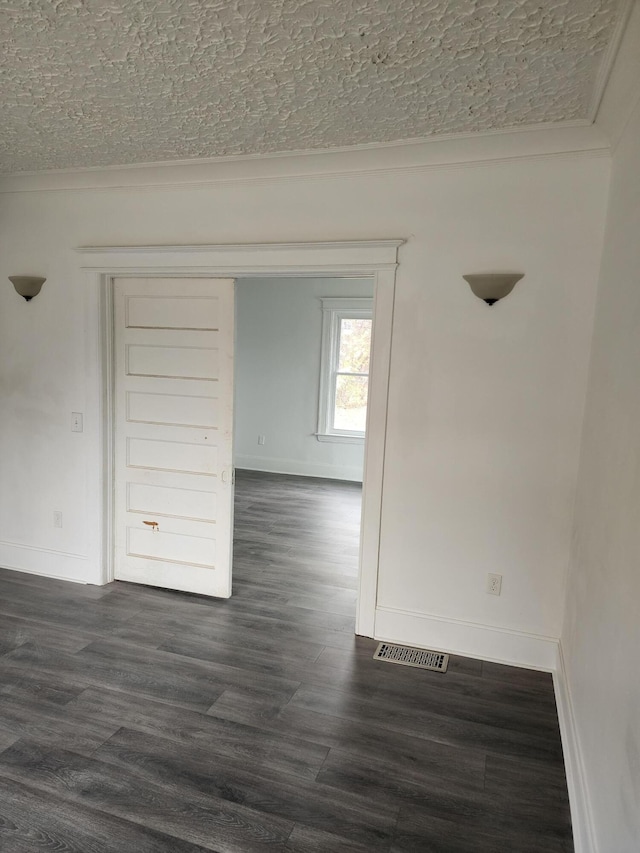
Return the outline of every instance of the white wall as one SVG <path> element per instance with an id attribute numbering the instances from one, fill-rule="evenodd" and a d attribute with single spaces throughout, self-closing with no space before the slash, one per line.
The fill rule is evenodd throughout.
<path id="1" fill-rule="evenodd" d="M 547 163 L 432 177 L 429 206 L 420 223 L 421 246 L 414 246 L 416 278 L 402 278 L 397 300 L 385 483 L 386 496 L 381 554 L 382 565 L 396 568 L 380 576 L 378 632 L 385 636 L 402 634 L 407 641 L 430 643 L 498 659 L 506 653 L 523 664 L 554 666 L 554 645 L 545 640 L 558 637 L 562 619 L 573 501 L 593 305 L 594 282 L 599 265 L 608 164 L 599 162 L 588 179 L 582 163 Z M 461 273 L 492 270 L 520 270 L 526 275 L 508 298 L 489 309 L 460 282 Z M 484 593 L 487 572 L 503 574 L 502 596 L 495 598 Z"/>
<path id="2" fill-rule="evenodd" d="M 319 442 L 315 435 L 317 428 L 322 322 L 321 297 L 373 296 L 373 281 L 358 279 L 290 279 L 240 279 L 236 286 L 236 417 L 234 454 L 236 467 L 283 473 L 362 481 L 364 445 Z M 265 445 L 258 445 L 258 435 L 265 435 Z"/>
<path id="3" fill-rule="evenodd" d="M 640 106 L 638 102 L 614 156 L 611 191 L 598 299 L 583 441 L 566 617 L 562 640 L 565 671 L 573 712 L 579 765 L 582 761 L 588 796 L 584 810 L 594 823 L 595 844 L 587 839 L 582 849 L 602 853 L 636 853 L 640 848 L 640 356 Z M 634 50 L 640 55 L 640 13 Z"/>
<path id="4" fill-rule="evenodd" d="M 378 632 L 459 651 L 537 665 L 549 665 L 554 640 L 559 638 L 596 280 L 609 175 L 609 159 L 586 154 L 431 169 L 429 165 L 394 168 L 388 157 L 382 171 L 250 179 L 237 176 L 242 164 L 233 164 L 234 176 L 187 185 L 177 183 L 180 170 L 144 169 L 144 181 L 137 170 L 45 178 L 60 187 L 85 181 L 101 188 L 37 190 L 37 179 L 23 179 L 30 191 L 7 191 L 0 201 L 0 563 L 95 581 L 100 576 L 94 474 L 102 464 L 97 440 L 100 389 L 96 375 L 97 320 L 85 322 L 86 278 L 81 272 L 75 246 L 332 240 L 407 237 L 401 249 L 394 319 L 385 477 L 384 474 Z M 526 273 L 512 295 L 492 308 L 475 298 L 461 276 L 463 273 L 515 269 Z M 5 281 L 8 274 L 39 272 L 49 278 L 40 295 L 27 305 Z M 504 574 L 502 597 L 484 594 L 486 572 Z M 73 435 L 68 428 L 71 410 L 85 411 L 87 432 Z M 64 511 L 64 529 L 52 528 L 54 508 Z M 287 158 L 275 158 L 273 169 L 286 172 Z M 4 182 L 5 190 L 20 190 L 18 178 Z M 362 164 L 371 164 L 370 153 L 362 152 Z M 506 150 L 495 141 L 494 156 Z M 170 180 L 166 186 L 152 186 L 153 181 Z"/>

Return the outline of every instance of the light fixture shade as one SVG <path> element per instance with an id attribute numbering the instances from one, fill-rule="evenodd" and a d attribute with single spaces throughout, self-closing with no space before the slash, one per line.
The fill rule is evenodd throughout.
<path id="1" fill-rule="evenodd" d="M 9 276 L 9 279 L 12 283 L 17 293 L 23 297 L 26 301 L 30 301 L 33 297 L 38 295 L 47 278 L 36 276 L 17 275 L 19 276 Z"/>
<path id="2" fill-rule="evenodd" d="M 491 306 L 496 302 L 508 295 L 513 289 L 515 285 L 525 274 L 519 273 L 488 273 L 486 274 L 473 274 L 463 275 L 464 280 L 468 282 L 474 294 Z"/>

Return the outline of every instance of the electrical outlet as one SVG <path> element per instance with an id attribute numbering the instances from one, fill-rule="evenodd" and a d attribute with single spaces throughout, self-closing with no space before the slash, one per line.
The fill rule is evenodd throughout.
<path id="1" fill-rule="evenodd" d="M 53 511 L 53 521 L 54 527 L 59 528 L 63 528 L 63 516 L 61 511 Z"/>
<path id="2" fill-rule="evenodd" d="M 258 435 L 258 445 L 262 445 L 261 446 L 265 445 L 265 436 L 263 435 Z"/>
<path id="3" fill-rule="evenodd" d="M 82 433 L 83 431 L 83 414 L 78 412 L 72 412 L 72 422 L 71 429 L 73 432 Z"/>
<path id="4" fill-rule="evenodd" d="M 487 577 L 486 593 L 498 596 L 501 594 L 502 575 L 498 574 L 489 573 Z"/>

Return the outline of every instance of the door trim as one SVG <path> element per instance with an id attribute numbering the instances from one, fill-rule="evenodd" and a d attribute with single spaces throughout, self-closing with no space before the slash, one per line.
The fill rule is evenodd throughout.
<path id="1" fill-rule="evenodd" d="M 114 508 L 113 504 L 114 460 L 113 279 L 118 276 L 143 277 L 219 277 L 239 279 L 246 277 L 326 277 L 371 276 L 374 281 L 374 316 L 363 490 L 356 634 L 373 637 L 377 596 L 388 399 L 397 254 L 404 240 L 186 246 L 92 246 L 77 248 L 88 282 L 85 297 L 87 352 L 96 368 L 94 391 L 98 414 L 96 458 L 101 460 L 96 476 L 90 534 L 98 584 L 113 581 L 113 554 Z"/>

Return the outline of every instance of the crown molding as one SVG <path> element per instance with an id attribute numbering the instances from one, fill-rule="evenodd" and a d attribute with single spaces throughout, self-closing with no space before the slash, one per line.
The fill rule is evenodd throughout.
<path id="1" fill-rule="evenodd" d="M 588 115 L 591 123 L 595 122 L 603 98 L 609 81 L 610 76 L 614 67 L 623 37 L 633 8 L 638 0 L 622 0 L 612 35 L 600 65 L 595 81 Z"/>
<path id="2" fill-rule="evenodd" d="M 479 131 L 442 134 L 383 142 L 362 143 L 348 146 L 339 146 L 327 148 L 299 149 L 285 151 L 250 154 L 237 154 L 198 158 L 141 162 L 137 163 L 42 170 L 26 170 L 18 173 L 0 172 L 0 178 L 15 176 L 22 177 L 52 175 L 69 175 L 132 171 L 150 168 L 189 166 L 217 166 L 229 163 L 249 163 L 253 161 L 267 161 L 300 157 L 313 157 L 318 155 L 348 153 L 389 149 L 394 150 L 442 142 L 478 139 L 558 129 L 589 126 L 592 122 L 587 119 L 574 119 L 551 124 L 542 123 Z"/>
<path id="3" fill-rule="evenodd" d="M 280 181 L 379 175 L 498 164 L 558 157 L 608 156 L 610 152 L 607 137 L 600 128 L 585 121 L 458 135 L 350 148 L 271 155 L 258 155 L 156 164 L 6 175 L 0 178 L 0 193 L 64 191 L 128 190 L 194 188 L 223 184 L 271 183 Z"/>
<path id="4" fill-rule="evenodd" d="M 640 87 L 637 83 L 640 79 L 640 0 L 628 0 L 625 4 L 626 10 L 625 25 L 620 37 L 614 66 L 611 71 L 596 114 L 595 125 L 604 133 L 608 140 L 613 154 L 627 124 L 640 99 Z"/>

